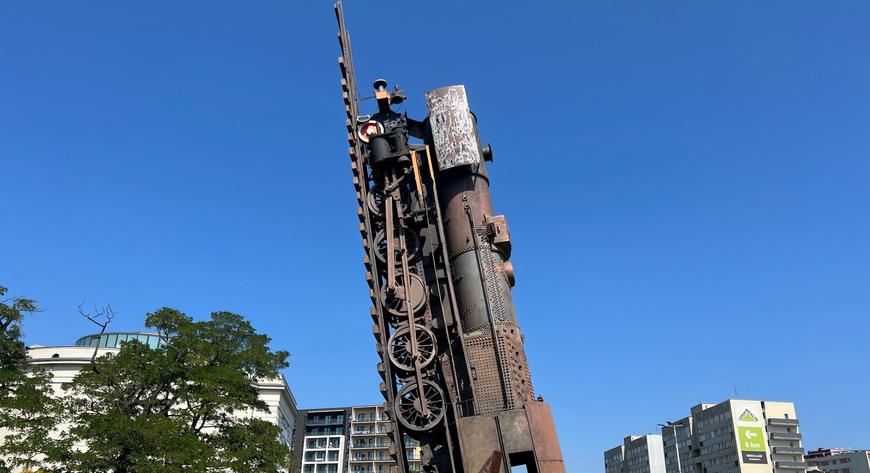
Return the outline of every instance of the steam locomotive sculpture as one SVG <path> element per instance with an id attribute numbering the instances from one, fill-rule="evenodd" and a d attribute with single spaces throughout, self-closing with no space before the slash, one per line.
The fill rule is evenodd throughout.
<path id="1" fill-rule="evenodd" d="M 481 145 L 463 85 L 444 87 L 425 94 L 430 116 L 420 122 L 391 109 L 405 99 L 403 92 L 380 79 L 373 84 L 377 108 L 370 116 L 361 114 L 349 40 L 340 0 L 335 7 L 339 28 L 341 82 L 347 118 L 346 125 L 366 271 L 372 306 L 373 332 L 381 362 L 377 365 L 390 422 L 393 454 L 399 473 L 408 473 L 403 435 L 420 440 L 425 471 L 441 473 L 510 473 L 513 466 L 525 465 L 529 473 L 565 473 L 565 469 L 549 405 L 535 398 L 523 342 L 511 296 L 515 276 L 510 260 L 512 242 L 504 216 L 493 213 L 485 162 L 493 160 L 490 146 Z"/>

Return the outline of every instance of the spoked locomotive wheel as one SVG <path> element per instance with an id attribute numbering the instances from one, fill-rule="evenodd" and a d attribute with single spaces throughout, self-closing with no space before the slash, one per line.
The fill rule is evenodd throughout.
<path id="1" fill-rule="evenodd" d="M 400 422 L 408 429 L 419 432 L 429 431 L 438 425 L 444 417 L 445 407 L 445 401 L 443 393 L 436 384 L 424 379 L 422 386 L 422 396 L 425 401 L 427 413 L 423 413 L 423 403 L 420 396 L 421 392 L 416 382 L 406 384 L 399 393 L 395 400 L 395 411 Z"/>
<path id="2" fill-rule="evenodd" d="M 384 214 L 384 203 L 386 199 L 383 194 L 383 184 L 375 184 L 370 190 L 367 197 L 368 208 L 373 215 L 378 217 L 383 218 Z M 401 202 L 401 207 L 404 214 L 407 214 L 408 207 L 406 202 Z"/>
<path id="3" fill-rule="evenodd" d="M 402 371 L 411 372 L 415 370 L 414 356 L 411 352 L 411 336 L 408 324 L 403 324 L 391 336 L 388 343 L 389 357 L 395 367 Z M 418 364 L 420 369 L 424 369 L 434 361 L 436 353 L 435 337 L 429 329 L 421 325 L 415 325 L 415 333 Z"/>
<path id="4" fill-rule="evenodd" d="M 385 309 L 393 316 L 401 319 L 407 318 L 406 297 L 403 293 L 405 288 L 402 285 L 404 278 L 401 273 L 397 273 L 396 278 L 399 287 L 397 293 L 392 295 L 387 295 L 387 284 L 384 284 L 381 293 L 381 301 Z M 419 275 L 410 273 L 410 287 L 408 290 L 408 296 L 410 296 L 412 310 L 415 315 L 426 306 L 427 295 L 427 288 L 425 282 Z"/>
<path id="5" fill-rule="evenodd" d="M 388 252 L 387 240 L 385 237 L 386 231 L 382 229 L 377 232 L 375 236 L 375 240 L 376 256 L 380 264 L 379 267 L 386 271 L 387 254 Z M 409 263 L 413 263 L 419 254 L 420 244 L 419 236 L 414 232 L 410 230 L 405 230 L 406 240 L 406 246 L 408 254 L 408 259 Z"/>

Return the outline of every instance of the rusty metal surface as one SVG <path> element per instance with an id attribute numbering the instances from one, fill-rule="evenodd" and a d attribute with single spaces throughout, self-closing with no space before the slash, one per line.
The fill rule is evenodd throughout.
<path id="1" fill-rule="evenodd" d="M 480 145 L 476 131 L 473 117 L 470 111 L 464 86 L 456 85 L 433 90 L 427 93 L 425 97 L 430 114 L 429 118 L 434 148 L 439 170 L 446 170 L 457 166 L 480 163 L 481 159 Z"/>
<path id="2" fill-rule="evenodd" d="M 466 336 L 466 347 L 474 373 L 478 394 L 477 413 L 486 414 L 522 406 L 526 400 L 533 398 L 533 389 L 521 335 L 518 326 L 512 322 L 496 322 L 496 335 L 497 345 L 494 350 L 491 334 L 487 328 Z M 498 374 L 499 365 L 504 366 L 507 383 L 503 391 Z M 497 356 L 501 363 L 495 362 Z"/>
<path id="3" fill-rule="evenodd" d="M 550 406 L 544 402 L 534 401 L 528 403 L 525 408 L 529 423 L 539 473 L 565 473 L 565 468 L 558 437 Z"/>

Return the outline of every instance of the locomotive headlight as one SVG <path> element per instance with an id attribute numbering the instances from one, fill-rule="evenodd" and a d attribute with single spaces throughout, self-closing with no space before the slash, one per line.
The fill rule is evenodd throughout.
<path id="1" fill-rule="evenodd" d="M 384 126 L 379 122 L 375 120 L 368 120 L 358 126 L 358 136 L 363 142 L 368 143 L 371 137 L 384 133 Z"/>

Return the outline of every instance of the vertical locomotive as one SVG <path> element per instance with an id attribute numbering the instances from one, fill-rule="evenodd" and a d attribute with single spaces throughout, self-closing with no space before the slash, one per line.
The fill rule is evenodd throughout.
<path id="1" fill-rule="evenodd" d="M 510 473 L 513 467 L 524 465 L 529 473 L 565 473 L 550 407 L 535 395 L 511 295 L 515 275 L 510 260 L 512 245 L 505 217 L 493 212 L 485 163 L 492 160 L 492 148 L 481 144 L 463 85 L 451 86 L 430 91 L 424 96 L 430 115 L 420 122 L 392 109 L 407 97 L 396 87 L 390 90 L 386 81 L 378 79 L 373 86 L 377 109 L 368 114 L 361 113 L 350 45 L 340 0 L 335 7 L 339 28 L 341 82 L 346 114 L 346 125 L 370 297 L 373 332 L 380 361 L 378 368 L 390 422 L 394 458 L 399 473 L 408 473 L 403 438 L 405 434 L 421 442 L 426 472 L 449 473 Z"/>

